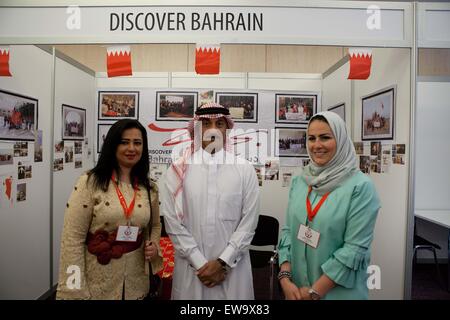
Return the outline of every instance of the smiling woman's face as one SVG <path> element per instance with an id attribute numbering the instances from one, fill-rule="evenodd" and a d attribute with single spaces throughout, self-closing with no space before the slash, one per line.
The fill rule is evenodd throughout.
<path id="1" fill-rule="evenodd" d="M 116 156 L 119 166 L 124 167 L 131 168 L 138 163 L 141 158 L 143 149 L 143 141 L 142 134 L 140 130 L 136 128 L 131 128 L 123 131 L 121 140 L 116 150 Z"/>
<path id="2" fill-rule="evenodd" d="M 335 137 L 329 125 L 325 122 L 321 120 L 313 120 L 310 124 L 308 128 L 308 150 L 311 157 L 314 162 L 319 166 L 323 166 L 333 159 L 334 155 L 335 155 L 337 146 Z"/>

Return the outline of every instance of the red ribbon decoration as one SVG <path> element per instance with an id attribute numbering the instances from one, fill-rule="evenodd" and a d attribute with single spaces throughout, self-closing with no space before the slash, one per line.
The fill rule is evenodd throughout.
<path id="1" fill-rule="evenodd" d="M 324 196 L 323 195 L 319 202 L 313 210 L 312 207 L 311 203 L 309 199 L 309 196 L 312 190 L 312 187 L 310 186 L 309 185 L 308 192 L 306 199 L 306 203 L 308 218 L 309 221 L 311 222 L 314 218 L 329 195 L 330 193 L 331 192 L 327 192 Z"/>
<path id="2" fill-rule="evenodd" d="M 127 206 L 125 199 L 116 182 L 114 174 L 113 174 L 111 179 L 114 185 L 120 202 L 124 212 L 125 217 L 128 219 L 131 217 L 133 209 L 134 209 L 137 187 L 137 182 L 136 180 L 133 187 L 134 189 L 134 195 L 132 200 L 129 206 Z"/>

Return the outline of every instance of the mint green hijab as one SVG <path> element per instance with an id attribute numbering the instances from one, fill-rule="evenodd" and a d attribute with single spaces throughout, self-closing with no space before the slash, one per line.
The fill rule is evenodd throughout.
<path id="1" fill-rule="evenodd" d="M 327 120 L 336 140 L 336 153 L 332 159 L 324 166 L 319 166 L 313 161 L 308 148 L 308 154 L 311 160 L 309 164 L 304 169 L 301 175 L 307 184 L 311 186 L 318 194 L 322 195 L 333 190 L 339 186 L 348 178 L 359 171 L 356 155 L 353 144 L 347 133 L 346 125 L 339 115 L 333 112 L 325 111 L 315 114 L 310 120 L 308 124 L 308 128 L 317 115 L 321 115 Z"/>

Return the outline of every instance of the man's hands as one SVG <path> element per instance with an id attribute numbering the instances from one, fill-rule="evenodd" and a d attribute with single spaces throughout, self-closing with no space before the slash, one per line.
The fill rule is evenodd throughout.
<path id="1" fill-rule="evenodd" d="M 199 279 L 203 284 L 209 288 L 211 288 L 219 284 L 225 280 L 227 272 L 222 266 L 218 260 L 211 260 L 201 267 L 196 273 Z"/>

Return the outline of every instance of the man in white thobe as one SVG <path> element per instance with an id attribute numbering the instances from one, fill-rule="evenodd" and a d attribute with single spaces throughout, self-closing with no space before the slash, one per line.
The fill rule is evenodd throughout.
<path id="1" fill-rule="evenodd" d="M 172 299 L 254 299 L 253 280 L 248 248 L 253 238 L 259 215 L 259 190 L 257 177 L 253 166 L 247 161 L 240 159 L 222 147 L 226 142 L 226 130 L 234 126 L 227 109 L 216 103 L 210 103 L 197 110 L 194 119 L 190 122 L 189 129 L 194 140 L 194 132 L 200 125 L 202 129 L 201 148 L 192 147 L 181 160 L 173 164 L 167 172 L 166 181 L 162 190 L 162 213 L 165 219 L 166 229 L 175 248 L 175 262 L 172 289 Z"/>

